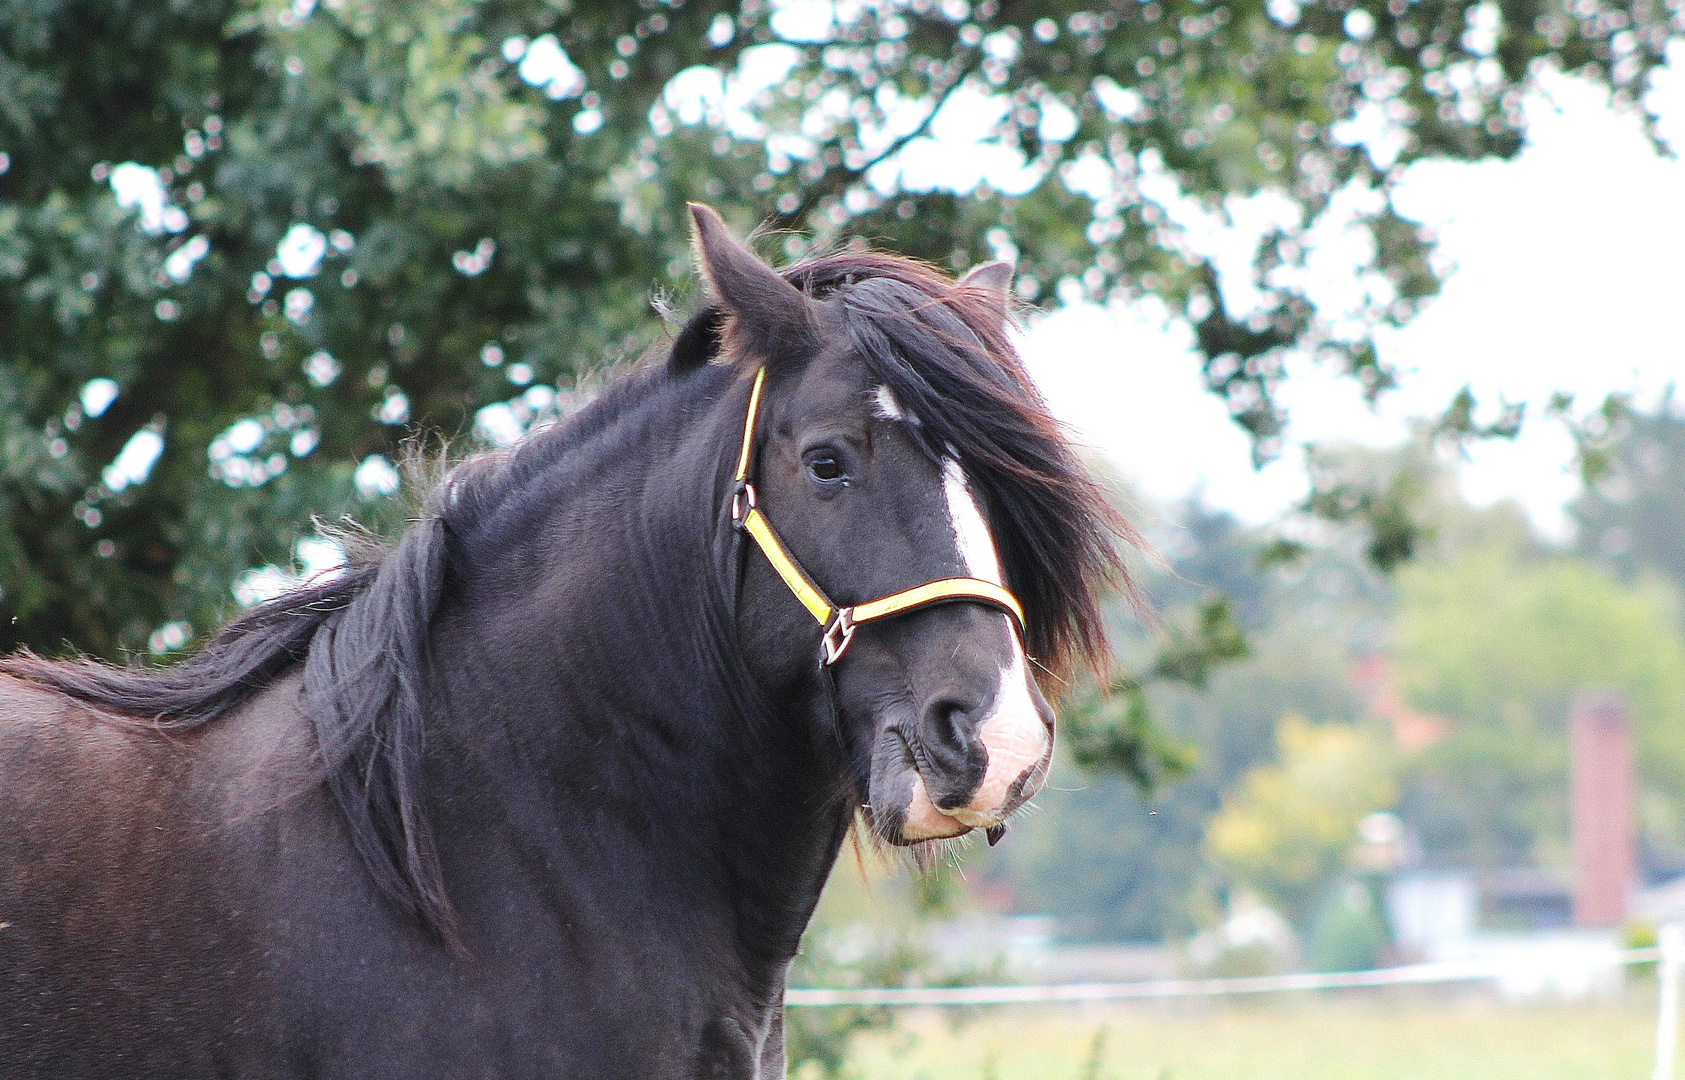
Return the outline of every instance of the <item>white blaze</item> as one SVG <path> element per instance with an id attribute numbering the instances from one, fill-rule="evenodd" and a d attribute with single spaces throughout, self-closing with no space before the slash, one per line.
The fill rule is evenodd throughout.
<path id="1" fill-rule="evenodd" d="M 957 836 L 971 828 L 986 828 L 1002 821 L 1010 808 L 1015 786 L 1029 774 L 1028 787 L 1038 788 L 1051 753 L 1051 732 L 1036 705 L 1023 645 L 1009 615 L 1000 615 L 1010 644 L 1010 655 L 1000 670 L 989 713 L 978 724 L 977 732 L 988 756 L 984 778 L 967 805 L 950 811 L 936 807 L 922 778 L 915 770 L 909 802 L 902 823 L 902 836 L 915 841 Z M 952 455 L 943 461 L 943 487 L 962 574 L 1004 586 L 999 557 L 989 527 L 971 490 L 964 469 Z M 879 418 L 917 424 L 919 419 L 907 413 L 888 386 L 878 385 L 872 392 L 874 411 Z"/>
<path id="2" fill-rule="evenodd" d="M 1002 819 L 1014 784 L 1028 771 L 1045 765 L 1050 748 L 1050 735 L 1034 702 L 1023 646 L 1008 616 L 1002 615 L 1012 646 L 1009 662 L 1001 669 L 991 713 L 980 722 L 978 732 L 988 754 L 987 772 L 968 806 L 945 813 L 964 824 L 979 827 L 991 826 Z M 951 457 L 943 463 L 944 488 L 954 535 L 965 574 L 1003 586 L 998 555 L 989 528 L 971 491 L 963 467 Z"/>
<path id="3" fill-rule="evenodd" d="M 982 579 L 997 585 L 1004 584 L 994 543 L 986 522 L 970 489 L 964 469 L 955 459 L 944 460 L 943 471 L 944 489 L 949 510 L 950 522 L 965 573 L 969 576 Z"/>

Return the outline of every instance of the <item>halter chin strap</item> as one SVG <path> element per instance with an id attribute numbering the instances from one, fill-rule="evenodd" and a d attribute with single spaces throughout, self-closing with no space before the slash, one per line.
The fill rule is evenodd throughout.
<path id="1" fill-rule="evenodd" d="M 1024 635 L 1024 615 L 1020 604 L 1010 592 L 995 583 L 972 577 L 942 578 L 850 607 L 837 607 L 789 553 L 756 502 L 756 492 L 748 477 L 752 456 L 754 428 L 766 371 L 763 367 L 756 372 L 748 407 L 741 449 L 734 478 L 731 512 L 734 527 L 749 534 L 792 593 L 823 629 L 821 641 L 824 666 L 834 665 L 847 651 L 857 626 L 939 604 L 960 601 L 986 604 L 1008 614 L 1022 639 Z"/>

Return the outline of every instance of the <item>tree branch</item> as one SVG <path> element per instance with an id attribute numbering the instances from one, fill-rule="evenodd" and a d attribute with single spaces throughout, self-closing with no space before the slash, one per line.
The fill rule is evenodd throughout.
<path id="1" fill-rule="evenodd" d="M 977 70 L 980 52 L 973 48 L 956 76 L 938 92 L 937 100 L 928 113 L 914 129 L 895 139 L 886 147 L 857 169 L 852 169 L 845 165 L 826 171 L 793 211 L 779 216 L 784 227 L 792 227 L 804 221 L 822 199 L 837 192 L 840 186 L 824 182 L 839 173 L 847 174 L 850 178 L 859 176 L 898 153 L 913 140 L 924 135 L 937 115 L 967 78 Z"/>

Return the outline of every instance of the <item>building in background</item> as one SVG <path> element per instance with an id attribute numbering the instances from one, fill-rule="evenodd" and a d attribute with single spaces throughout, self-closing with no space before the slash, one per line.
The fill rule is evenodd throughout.
<path id="1" fill-rule="evenodd" d="M 1418 960 L 1439 957 L 1464 945 L 1475 933 L 1479 912 L 1479 899 L 1473 874 L 1465 871 L 1418 870 L 1399 873 L 1389 882 L 1386 892 L 1386 908 L 1395 942 L 1403 960 Z"/>
<path id="2" fill-rule="evenodd" d="M 1573 923 L 1582 928 L 1618 927 L 1625 922 L 1637 881 L 1637 842 L 1634 809 L 1635 790 L 1629 716 L 1625 700 L 1616 693 L 1585 693 L 1576 697 L 1570 711 L 1571 769 L 1571 840 L 1574 864 Z"/>

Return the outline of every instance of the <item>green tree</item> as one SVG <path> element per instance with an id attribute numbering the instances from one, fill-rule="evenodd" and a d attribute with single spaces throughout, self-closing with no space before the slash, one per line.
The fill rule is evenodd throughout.
<path id="1" fill-rule="evenodd" d="M 656 0 L 182 0 L 165 6 L 126 0 L 9 1 L 0 9 L 0 648 L 137 650 L 169 620 L 205 630 L 224 612 L 235 575 L 255 562 L 287 561 L 311 511 L 331 515 L 378 498 L 392 483 L 382 464 L 410 424 L 505 438 L 561 406 L 582 376 L 651 342 L 648 295 L 689 289 L 683 200 L 719 200 L 743 226 L 770 219 L 788 256 L 853 235 L 957 267 L 1001 254 L 1017 258 L 1026 301 L 1157 294 L 1194 325 L 1207 380 L 1269 458 L 1283 423 L 1274 399 L 1288 350 L 1316 353 L 1380 393 L 1390 380 L 1369 343 L 1373 329 L 1406 319 L 1435 288 L 1426 239 L 1387 199 L 1403 164 L 1428 156 L 1510 155 L 1519 147 L 1520 95 L 1534 64 L 1549 63 L 1605 81 L 1623 102 L 1637 101 L 1683 16 L 1658 2 L 1505 5 L 1443 0 L 1373 6 L 1180 0 L 1094 5 L 952 0 L 838 6 L 746 0 L 734 9 Z M 1320 312 L 1295 286 L 1308 231 L 1346 193 L 1374 193 L 1357 222 L 1374 240 L 1361 311 Z M 1264 192 L 1296 209 L 1262 244 L 1252 276 L 1263 300 L 1245 305 L 1188 238 L 1191 217 L 1223 217 L 1227 199 Z M 969 98 L 995 109 L 986 144 L 1020 167 L 993 185 L 922 176 L 914 166 L 945 109 Z"/>
<path id="2" fill-rule="evenodd" d="M 1364 704 L 1349 682 L 1353 648 L 1377 636 L 1368 626 L 1382 622 L 1384 595 L 1360 557 L 1332 550 L 1308 554 L 1289 569 L 1260 575 L 1253 567 L 1259 536 L 1222 514 L 1187 505 L 1151 515 L 1176 522 L 1162 546 L 1170 565 L 1143 582 L 1156 604 L 1168 609 L 1169 640 L 1197 640 L 1201 607 L 1215 587 L 1234 597 L 1233 616 L 1246 632 L 1248 652 L 1213 671 L 1203 690 L 1177 679 L 1148 678 L 1140 696 L 1119 692 L 1103 698 L 1084 690 L 1061 706 L 1061 763 L 1048 787 L 988 863 L 966 872 L 1010 896 L 1014 911 L 1058 916 L 1061 935 L 1091 940 L 1160 939 L 1199 930 L 1223 877 L 1201 848 L 1208 821 L 1249 770 L 1276 757 L 1276 726 L 1284 711 L 1355 721 Z M 1150 705 L 1152 745 L 1168 743 L 1190 767 L 1175 777 L 1149 774 L 1156 782 L 1148 792 L 1103 755 L 1122 736 L 1141 730 Z M 1120 633 L 1125 660 L 1146 673 L 1180 668 L 1181 651 Z"/>
<path id="3" fill-rule="evenodd" d="M 1209 823 L 1204 841 L 1209 855 L 1228 871 L 1231 880 L 1263 895 L 1299 926 L 1307 924 L 1316 900 L 1342 870 L 1358 840 L 1358 824 L 1367 813 L 1390 808 L 1397 798 L 1396 762 L 1388 738 L 1365 726 L 1335 722 L 1316 724 L 1289 715 L 1279 725 L 1277 760 L 1255 767 L 1224 799 L 1222 807 Z"/>
<path id="4" fill-rule="evenodd" d="M 1390 936 L 1377 894 L 1379 883 L 1352 877 L 1344 877 L 1336 882 L 1327 892 L 1310 925 L 1305 944 L 1307 965 L 1313 971 L 1349 971 L 1370 969 L 1381 963 L 1385 955 Z"/>
<path id="5" fill-rule="evenodd" d="M 1519 860 L 1551 865 L 1567 861 L 1567 708 L 1574 692 L 1590 687 L 1619 689 L 1631 704 L 1647 841 L 1673 850 L 1685 845 L 1680 823 L 1685 817 L 1685 640 L 1682 636 L 1677 593 L 1659 577 L 1624 584 L 1588 561 L 1559 558 L 1524 561 L 1502 545 L 1467 550 L 1446 562 L 1414 565 L 1400 575 L 1395 650 L 1400 685 L 1411 705 L 1447 720 L 1449 735 L 1414 761 L 1407 815 L 1431 856 L 1489 867 Z"/>

